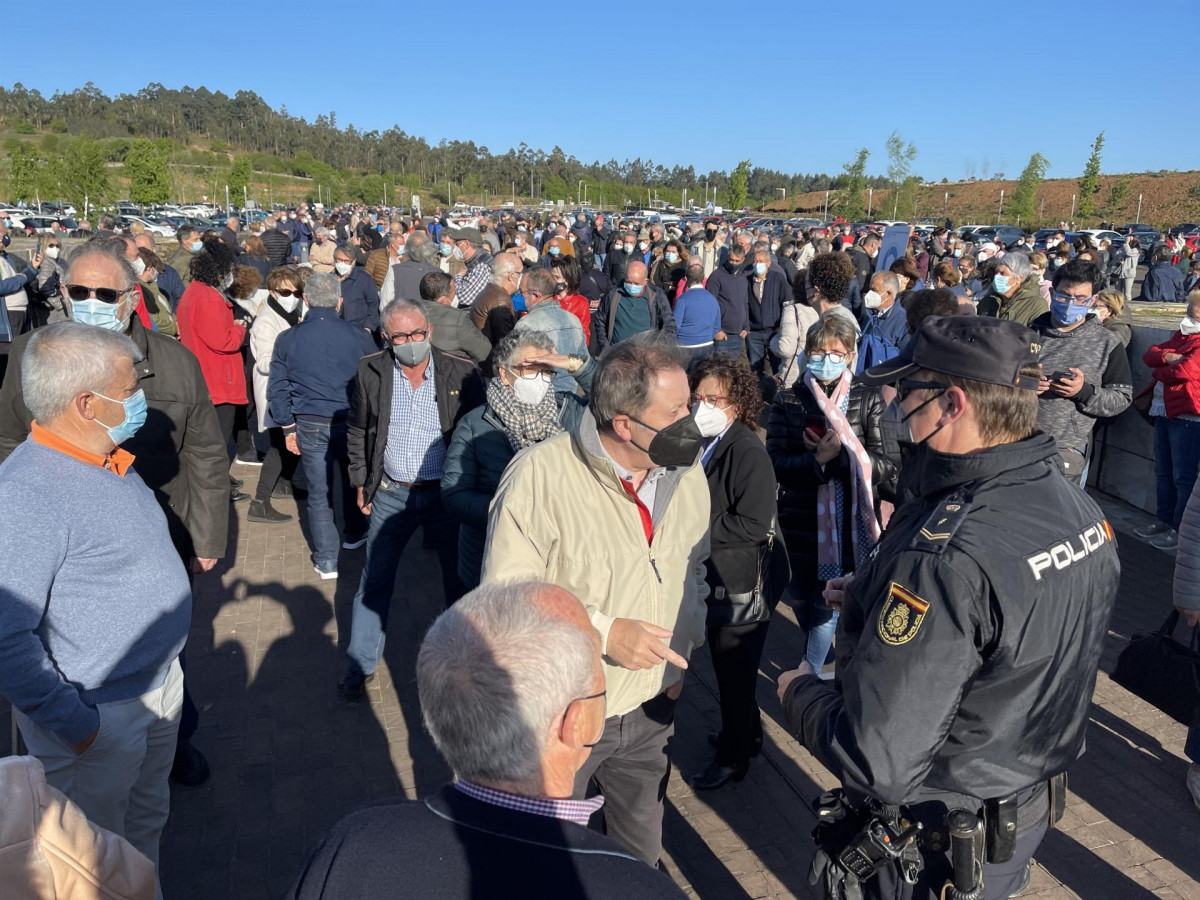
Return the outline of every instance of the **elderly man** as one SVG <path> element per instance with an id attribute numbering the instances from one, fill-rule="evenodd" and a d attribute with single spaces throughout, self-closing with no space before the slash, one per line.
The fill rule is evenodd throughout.
<path id="1" fill-rule="evenodd" d="M 859 244 L 850 246 L 847 251 L 855 267 L 855 276 L 860 292 L 865 292 L 875 267 L 875 262 L 882 242 L 880 235 L 874 232 L 868 232 Z"/>
<path id="2" fill-rule="evenodd" d="M 869 367 L 883 363 L 897 355 L 901 346 L 907 341 L 909 335 L 905 310 L 896 303 L 900 285 L 898 275 L 889 271 L 876 273 L 871 279 L 871 287 L 862 298 L 867 312 L 867 319 L 862 328 L 856 364 L 856 374 Z"/>
<path id="3" fill-rule="evenodd" d="M 198 229 L 190 225 L 183 225 L 176 233 L 177 246 L 169 258 L 165 259 L 166 264 L 174 270 L 185 287 L 191 282 L 190 265 L 192 259 L 203 247 Z"/>
<path id="4" fill-rule="evenodd" d="M 747 357 L 753 370 L 762 377 L 765 373 L 766 363 L 770 363 L 772 376 L 780 371 L 780 359 L 771 349 L 771 340 L 778 333 L 784 304 L 791 300 L 791 292 L 785 275 L 780 267 L 771 263 L 769 249 L 763 248 L 755 250 L 753 267 L 746 276 L 748 282 L 747 291 L 748 325 L 746 340 Z"/>
<path id="5" fill-rule="evenodd" d="M 713 351 L 730 353 L 735 356 L 742 356 L 745 352 L 745 340 L 749 333 L 749 311 L 750 283 L 744 275 L 745 252 L 739 244 L 734 244 L 729 250 L 724 262 L 708 276 L 705 287 L 717 300 L 721 310 L 722 330 L 717 334 Z"/>
<path id="6" fill-rule="evenodd" d="M 676 331 L 670 301 L 657 286 L 647 281 L 647 268 L 639 259 L 626 264 L 624 280 L 601 299 L 596 311 L 596 336 L 600 350 L 633 336 L 647 332 L 663 333 L 673 344 Z"/>
<path id="7" fill-rule="evenodd" d="M 523 263 L 515 253 L 503 253 L 495 257 L 488 283 L 469 308 L 472 323 L 489 341 L 493 346 L 512 330 L 516 320 L 512 297 L 522 282 Z M 460 297 L 456 297 L 457 305 L 463 306 Z"/>
<path id="8" fill-rule="evenodd" d="M 287 218 L 286 213 L 280 212 L 275 220 L 268 219 L 260 236 L 272 267 L 277 267 L 287 264 L 291 253 L 291 240 L 290 233 L 287 229 Z"/>
<path id="9" fill-rule="evenodd" d="M 612 231 L 604 214 L 597 214 L 592 227 L 591 245 L 594 254 L 595 264 L 598 269 L 604 271 L 609 242 L 612 236 Z"/>
<path id="10" fill-rule="evenodd" d="M 417 658 L 417 684 L 425 726 L 457 780 L 425 801 L 391 800 L 352 814 L 336 825 L 306 863 L 291 896 L 296 900 L 332 900 L 349 897 L 432 896 L 454 900 L 512 893 L 530 897 L 620 898 L 672 898 L 684 896 L 665 875 L 644 865 L 615 842 L 585 827 L 590 814 L 602 806 L 605 799 L 571 800 L 576 772 L 585 764 L 604 725 L 606 694 L 599 639 L 578 599 L 552 585 L 523 583 L 478 588 L 441 615 L 426 635 Z"/>
<path id="11" fill-rule="evenodd" d="M 553 583 L 579 596 L 601 637 L 609 696 L 604 733 L 575 780 L 575 797 L 583 799 L 593 775 L 604 793 L 607 833 L 649 865 L 657 864 L 661 851 L 663 800 L 670 771 L 667 747 L 673 731 L 673 716 L 689 654 L 704 641 L 706 584 L 704 561 L 708 557 L 709 493 L 703 470 L 696 465 L 703 439 L 688 410 L 689 386 L 677 352 L 645 339 L 617 343 L 602 357 L 591 390 L 589 408 L 577 429 L 548 439 L 520 454 L 506 469 L 490 509 L 483 584 L 530 579 Z"/>
<path id="12" fill-rule="evenodd" d="M 453 257 L 465 263 L 465 270 L 454 276 L 456 287 L 458 305 L 462 308 L 470 308 L 489 283 L 492 274 L 494 257 L 488 249 L 483 248 L 483 238 L 478 229 L 469 227 L 455 230 L 450 233 Z"/>
<path id="13" fill-rule="evenodd" d="M 361 698 L 382 654 L 397 568 L 404 549 L 416 529 L 423 526 L 439 557 L 445 601 L 449 606 L 462 592 L 457 572 L 458 527 L 442 503 L 440 485 L 449 440 L 460 417 L 483 402 L 483 386 L 476 366 L 469 359 L 453 356 L 431 347 L 432 326 L 421 305 L 396 299 L 383 310 L 383 332 L 390 349 L 363 359 L 358 365 L 349 430 L 350 480 L 356 490 L 358 507 L 369 519 L 366 561 L 354 600 L 347 670 L 338 688 L 347 699 Z"/>
<path id="14" fill-rule="evenodd" d="M 197 358 L 179 342 L 146 328 L 134 313 L 137 278 L 124 254 L 125 242 L 110 239 L 92 241 L 76 248 L 69 261 L 65 287 L 75 320 L 99 325 L 131 337 L 142 358 L 136 368 L 150 413 L 145 425 L 123 447 L 138 458 L 138 473 L 161 505 L 177 553 L 193 575 L 209 571 L 225 553 L 229 518 L 228 458 L 215 412 Z M 30 434 L 33 417 L 25 401 L 19 378 L 8 378 L 0 391 L 0 462 Z M 198 725 L 198 711 L 185 691 L 183 717 L 172 778 L 184 784 L 199 784 L 208 777 L 208 762 L 189 742 Z M 11 346 L 14 371 L 19 371 L 30 333 L 17 337 Z"/>
<path id="15" fill-rule="evenodd" d="M 515 331 L 534 331 L 546 334 L 553 341 L 556 353 L 570 357 L 572 361 L 566 371 L 559 371 L 554 374 L 553 385 L 555 390 L 575 393 L 577 384 L 574 375 L 590 361 L 586 338 L 579 318 L 562 307 L 555 296 L 555 277 L 551 271 L 535 267 L 523 277 L 522 291 L 528 312 L 515 326 Z"/>
<path id="16" fill-rule="evenodd" d="M 399 263 L 404 252 L 405 236 L 404 231 L 390 232 L 385 235 L 381 246 L 370 251 L 364 262 L 363 268 L 372 279 L 376 286 L 377 290 L 381 288 L 392 266 Z M 393 223 L 403 229 L 403 223 Z"/>
<path id="17" fill-rule="evenodd" d="M 231 250 L 237 256 L 241 251 L 238 240 L 238 232 L 240 228 L 240 220 L 235 216 L 229 216 L 226 221 L 225 227 L 218 232 L 220 238 Z"/>
<path id="18" fill-rule="evenodd" d="M 1029 327 L 1033 321 L 1047 312 L 1047 305 L 1042 296 L 1038 281 L 1033 275 L 1027 254 L 1015 251 L 1006 254 L 999 263 L 987 294 L 978 301 L 977 314 L 1016 322 Z"/>
<path id="19" fill-rule="evenodd" d="M 404 252 L 397 257 L 397 262 L 391 266 L 380 289 L 380 297 L 381 309 L 397 299 L 415 302 L 420 299 L 420 282 L 425 275 L 438 270 L 436 252 L 428 234 L 422 231 L 413 231 L 406 238 Z"/>
<path id="20" fill-rule="evenodd" d="M 142 352 L 123 334 L 73 321 L 40 328 L 25 345 L 21 368 L 22 391 L 34 418 L 29 437 L 0 465 L 0 493 L 5 499 L 0 525 L 0 558 L 9 561 L 0 577 L 0 694 L 10 701 L 29 752 L 43 763 L 48 782 L 77 804 L 92 822 L 124 837 L 157 865 L 160 837 L 171 805 L 168 779 L 175 754 L 183 697 L 183 676 L 178 658 L 190 629 L 191 593 L 187 573 L 172 542 L 166 517 L 133 466 L 136 456 L 121 448 L 147 420 L 147 399 L 140 384 Z"/>
<path id="21" fill-rule="evenodd" d="M 334 267 L 337 278 L 340 283 L 341 299 L 341 313 L 344 320 L 359 326 L 372 335 L 378 334 L 379 328 L 380 296 L 371 277 L 364 270 L 355 265 L 354 249 L 349 245 L 335 249 L 334 258 Z"/>
<path id="22" fill-rule="evenodd" d="M 334 271 L 334 255 L 336 243 L 328 228 L 322 225 L 313 230 L 314 240 L 309 249 L 308 259 L 314 272 L 328 275 Z"/>
<path id="23" fill-rule="evenodd" d="M 473 323 L 469 314 L 465 311 L 454 307 L 455 286 L 451 277 L 445 273 L 438 270 L 426 274 L 422 279 L 420 287 L 422 304 L 432 329 L 430 337 L 434 348 L 451 355 L 466 356 L 478 363 L 486 362 L 491 352 L 492 345 Z"/>
<path id="24" fill-rule="evenodd" d="M 603 271 L 615 285 L 623 282 L 629 262 L 638 258 L 635 234 L 626 230 L 621 233 L 608 253 Z"/>
<path id="25" fill-rule="evenodd" d="M 332 275 L 313 273 L 304 284 L 304 298 L 309 311 L 300 323 L 282 332 L 276 340 L 270 365 L 267 394 L 270 418 L 283 428 L 287 449 L 299 455 L 308 485 L 308 519 L 314 547 L 312 559 L 315 570 L 324 581 L 338 578 L 339 543 L 351 550 L 365 543 L 365 523 L 350 490 L 347 472 L 347 424 L 354 378 L 361 358 L 377 350 L 372 337 L 362 328 L 338 317 L 342 306 L 337 279 Z M 336 476 L 341 479 L 344 516 L 344 544 L 333 514 L 333 480 Z"/>

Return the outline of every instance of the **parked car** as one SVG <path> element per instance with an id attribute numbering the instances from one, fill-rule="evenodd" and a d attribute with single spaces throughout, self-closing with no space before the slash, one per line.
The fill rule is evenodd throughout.
<path id="1" fill-rule="evenodd" d="M 145 230 L 155 235 L 166 237 L 174 237 L 176 231 L 167 224 L 160 224 L 141 216 L 123 214 L 118 217 L 118 225 L 127 230 L 136 222 L 140 223 L 144 226 Z"/>
<path id="2" fill-rule="evenodd" d="M 980 239 L 992 242 L 1004 247 L 1010 246 L 1026 233 L 1016 226 L 1004 225 L 996 225 L 994 226 L 982 226 L 975 229 L 972 234 L 976 236 L 975 242 L 979 243 Z"/>

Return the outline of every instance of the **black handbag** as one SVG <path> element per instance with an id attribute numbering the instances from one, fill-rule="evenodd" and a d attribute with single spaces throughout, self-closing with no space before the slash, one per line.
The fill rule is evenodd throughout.
<path id="1" fill-rule="evenodd" d="M 1197 722 L 1197 712 L 1200 708 L 1200 628 L 1193 628 L 1190 644 L 1186 645 L 1176 640 L 1173 635 L 1180 618 L 1179 610 L 1174 610 L 1157 632 L 1133 635 L 1129 644 L 1119 655 L 1112 680 L 1189 728 Z"/>
<path id="2" fill-rule="evenodd" d="M 714 598 L 720 605 L 709 609 L 708 624 L 714 626 L 734 626 L 751 624 L 769 619 L 790 578 L 790 565 L 781 541 L 777 541 L 778 521 L 776 515 L 772 521 L 767 537 L 759 549 L 754 587 L 749 592 L 728 592 L 724 586 L 717 586 L 714 590 Z"/>

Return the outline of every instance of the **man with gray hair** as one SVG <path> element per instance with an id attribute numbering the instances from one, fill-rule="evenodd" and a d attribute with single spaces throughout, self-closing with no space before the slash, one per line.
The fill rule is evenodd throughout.
<path id="1" fill-rule="evenodd" d="M 428 234 L 423 231 L 414 230 L 407 237 L 404 243 L 405 248 L 402 256 L 397 255 L 397 262 L 389 268 L 379 292 L 381 310 L 396 299 L 416 302 L 420 300 L 420 281 L 429 272 L 440 270 L 437 264 L 437 252 Z"/>
<path id="2" fill-rule="evenodd" d="M 899 294 L 900 284 L 898 276 L 890 271 L 876 272 L 871 278 L 870 288 L 863 297 L 867 318 L 862 328 L 855 368 L 856 374 L 895 357 L 909 337 L 905 310 L 896 303 Z"/>
<path id="3" fill-rule="evenodd" d="M 0 694 L 10 701 L 29 752 L 43 763 L 48 782 L 76 803 L 92 822 L 126 838 L 157 866 L 159 839 L 170 809 L 168 779 L 175 755 L 183 697 L 183 676 L 178 659 L 190 626 L 191 592 L 186 570 L 172 543 L 166 517 L 133 466 L 135 456 L 121 448 L 147 420 L 147 400 L 138 378 L 142 352 L 124 334 L 75 322 L 61 322 L 34 331 L 20 360 L 23 397 L 34 418 L 30 434 L 0 466 L 0 495 L 5 498 L 0 524 L 0 557 L 9 562 L 0 574 Z"/>
<path id="4" fill-rule="evenodd" d="M 484 585 L 514 580 L 538 580 L 558 585 L 579 597 L 601 637 L 608 693 L 605 732 L 575 781 L 575 798 L 583 799 L 593 776 L 604 794 L 607 833 L 649 865 L 657 864 L 661 851 L 663 802 L 670 771 L 667 747 L 673 732 L 674 711 L 691 651 L 704 642 L 707 588 L 704 562 L 709 552 L 709 491 L 703 470 L 696 465 L 703 439 L 689 411 L 690 390 L 677 348 L 648 335 L 612 346 L 602 358 L 591 388 L 589 407 L 578 427 L 526 449 L 507 467 L 491 505 L 482 581 Z"/>
<path id="5" fill-rule="evenodd" d="M 977 306 L 977 314 L 1015 321 L 1027 327 L 1036 319 L 1048 311 L 1048 306 L 1041 293 L 1037 278 L 1033 277 L 1028 255 L 1022 252 L 1007 252 L 997 266 L 995 275 L 986 295 L 979 300 Z"/>
<path id="6" fill-rule="evenodd" d="M 450 233 L 453 256 L 465 263 L 465 270 L 454 276 L 459 307 L 470 308 L 489 283 L 493 269 L 494 255 L 484 245 L 482 233 L 476 228 L 467 227 L 454 230 Z M 494 342 L 499 338 L 490 338 Z"/>
<path id="7" fill-rule="evenodd" d="M 425 727 L 456 776 L 455 782 L 423 801 L 391 800 L 354 813 L 335 825 L 306 863 L 290 897 L 299 900 L 389 896 L 402 884 L 406 895 L 467 900 L 482 894 L 585 898 L 674 898 L 684 896 L 665 874 L 646 866 L 612 840 L 586 828 L 588 817 L 605 803 L 603 797 L 572 801 L 574 779 L 604 729 L 606 694 L 600 642 L 578 598 L 550 584 L 512 583 L 482 587 L 470 593 L 438 618 L 425 636 L 417 660 L 417 684 Z"/>
<path id="8" fill-rule="evenodd" d="M 579 319 L 560 304 L 555 295 L 555 277 L 550 270 L 536 266 L 524 274 L 522 290 L 528 312 L 515 326 L 513 330 L 541 332 L 549 336 L 554 343 L 555 353 L 569 357 L 568 369 L 554 373 L 553 386 L 556 391 L 575 393 L 577 386 L 575 376 L 591 359 L 582 326 Z"/>
<path id="9" fill-rule="evenodd" d="M 349 701 L 362 697 L 382 653 L 398 563 L 410 538 L 421 526 L 439 555 L 445 604 L 453 603 L 462 593 L 458 572 L 458 527 L 442 502 L 440 486 L 448 445 L 460 417 L 483 402 L 484 392 L 477 368 L 471 360 L 440 351 L 431 345 L 434 328 L 421 305 L 396 299 L 383 311 L 383 334 L 388 350 L 361 359 L 355 379 L 349 427 L 349 475 L 361 513 L 369 518 L 365 567 L 354 599 L 346 673 L 338 688 Z"/>
<path id="10" fill-rule="evenodd" d="M 494 259 L 488 283 L 469 307 L 472 322 L 494 346 L 513 329 L 516 319 L 512 298 L 521 283 L 524 266 L 518 254 L 509 252 L 497 255 Z M 459 302 L 456 296 L 456 304 L 462 307 L 467 305 Z"/>
<path id="11" fill-rule="evenodd" d="M 365 543 L 366 526 L 348 482 L 347 431 L 351 391 L 360 360 L 377 349 L 371 335 L 361 327 L 339 317 L 342 301 L 339 283 L 335 275 L 315 273 L 308 277 L 303 290 L 308 312 L 300 323 L 282 332 L 275 342 L 266 389 L 270 416 L 284 431 L 286 448 L 299 456 L 309 487 L 307 511 L 314 547 L 312 559 L 315 570 L 323 580 L 337 579 L 339 548 L 354 549 Z M 333 512 L 333 478 L 341 479 L 345 534 L 340 534 Z"/>

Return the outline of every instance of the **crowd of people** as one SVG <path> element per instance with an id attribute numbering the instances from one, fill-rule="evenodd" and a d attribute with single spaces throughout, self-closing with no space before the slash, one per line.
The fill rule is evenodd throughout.
<path id="1" fill-rule="evenodd" d="M 1112 530 L 1085 491 L 1095 428 L 1133 403 L 1128 310 L 1139 249 L 1052 238 L 1045 251 L 966 240 L 947 228 L 909 238 L 905 254 L 877 270 L 880 234 L 839 227 L 769 234 L 708 218 L 683 229 L 596 214 L 504 215 L 457 226 L 352 206 L 321 216 L 306 206 L 210 233 L 184 226 L 169 249 L 148 236 L 100 232 L 66 254 L 56 236 L 0 286 L 13 328 L 0 395 L 0 550 L 24 564 L 0 578 L 0 688 L 48 785 L 140 853 L 109 854 L 114 877 L 136 881 L 142 855 L 155 865 L 169 806 L 168 778 L 200 784 L 209 766 L 191 741 L 200 720 L 185 680 L 191 585 L 225 555 L 231 504 L 248 502 L 247 521 L 268 528 L 291 521 L 271 500 L 303 493 L 314 574 L 336 581 L 343 553 L 365 553 L 337 690 L 348 703 L 363 698 L 381 660 L 401 554 L 418 529 L 438 559 L 446 609 L 425 638 L 417 667 L 422 716 L 457 781 L 422 805 L 395 802 L 350 815 L 316 848 L 294 888 L 297 898 L 379 896 L 405 881 L 413 892 L 466 897 L 472 879 L 520 868 L 534 894 L 626 890 L 633 896 L 678 896 L 658 866 L 675 712 L 692 653 L 708 641 L 722 712 L 708 767 L 685 775 L 697 791 L 744 779 L 764 740 L 755 688 L 769 626 L 780 601 L 795 607 L 804 638 L 778 692 L 794 733 L 843 784 L 847 804 L 903 805 L 934 833 L 950 810 L 1000 798 L 1014 809 L 1015 850 L 984 865 L 988 898 L 1019 890 L 1055 809 L 1057 780 L 1082 750 L 1086 712 L 1119 570 Z M 1155 424 L 1159 520 L 1142 535 L 1166 550 L 1197 530 L 1188 502 L 1198 473 L 1200 290 L 1192 291 L 1178 335 L 1145 353 L 1155 381 L 1140 396 Z M 921 843 L 865 884 L 869 897 L 902 880 L 934 897 L 949 874 L 947 848 Z M 1185 290 L 1167 244 L 1152 248 L 1146 295 Z M 230 473 L 234 460 L 260 467 L 252 497 Z M 821 844 L 828 884 L 847 876 L 834 847 Z M 974 726 L 991 715 L 1001 724 L 990 736 Z M 1066 540 L 1067 562 L 1045 549 Z M 1200 768 L 1188 783 L 1200 805 Z"/>

